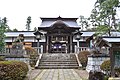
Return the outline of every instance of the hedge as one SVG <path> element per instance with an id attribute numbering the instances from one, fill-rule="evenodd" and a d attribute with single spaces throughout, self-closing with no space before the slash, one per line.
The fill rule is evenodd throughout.
<path id="1" fill-rule="evenodd" d="M 5 57 L 4 56 L 0 56 L 0 61 L 5 61 Z"/>
<path id="2" fill-rule="evenodd" d="M 110 71 L 110 60 L 107 60 L 103 62 L 100 66 L 101 70 L 106 71 Z"/>
<path id="3" fill-rule="evenodd" d="M 92 72 L 91 70 L 89 73 L 89 80 L 105 80 L 105 78 L 104 75 L 105 77 L 104 73 L 95 71 Z"/>
<path id="4" fill-rule="evenodd" d="M 29 63 L 31 67 L 34 67 L 37 61 L 38 55 L 37 51 L 33 48 L 32 47 L 28 47 L 26 46 L 25 48 L 26 52 L 30 59 Z"/>
<path id="5" fill-rule="evenodd" d="M 28 71 L 28 67 L 26 63 L 18 61 L 0 61 L 0 80 L 24 80 L 24 79 L 26 76 Z"/>
<path id="6" fill-rule="evenodd" d="M 103 62 L 100 66 L 101 70 L 105 71 L 107 75 L 111 73 L 109 73 L 110 71 L 111 65 L 110 64 L 110 60 L 107 60 Z M 115 76 L 120 76 L 120 67 L 117 68 L 116 66 L 114 70 L 115 70 Z"/>
<path id="7" fill-rule="evenodd" d="M 87 65 L 88 59 L 88 55 L 92 54 L 88 51 L 81 51 L 78 55 L 78 57 L 82 65 L 82 67 L 86 67 Z"/>

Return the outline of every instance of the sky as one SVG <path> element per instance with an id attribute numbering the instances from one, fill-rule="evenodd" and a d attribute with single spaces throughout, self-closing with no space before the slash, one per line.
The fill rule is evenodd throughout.
<path id="1" fill-rule="evenodd" d="M 66 17 L 73 17 L 77 18 L 81 15 L 86 16 L 84 17 L 89 17 L 92 9 L 93 9 L 94 4 L 96 0 L 0 0 L 0 16 L 1 18 L 6 17 L 7 17 L 8 23 L 8 27 L 9 25 L 10 29 L 14 29 L 15 28 L 21 31 L 23 30 L 26 31 L 26 27 L 25 24 L 26 26 L 27 17 L 30 16 L 31 16 L 31 30 L 35 29 L 33 28 L 35 27 L 39 27 L 41 23 L 40 17 L 59 17 L 57 16 Z"/>

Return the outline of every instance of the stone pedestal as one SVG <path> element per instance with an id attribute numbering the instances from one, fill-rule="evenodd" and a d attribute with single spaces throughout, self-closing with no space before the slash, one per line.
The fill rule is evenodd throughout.
<path id="1" fill-rule="evenodd" d="M 17 56 L 18 57 L 27 55 L 26 54 L 25 49 L 23 44 L 21 43 L 13 43 L 12 48 L 10 52 L 10 55 L 13 56 Z"/>
<path id="2" fill-rule="evenodd" d="M 89 73 L 92 69 L 92 71 L 101 71 L 100 66 L 104 61 L 109 59 L 111 58 L 107 55 L 103 54 L 99 54 L 95 55 L 89 55 L 88 57 L 88 61 L 86 69 Z"/>
<path id="3" fill-rule="evenodd" d="M 120 78 L 115 78 L 111 77 L 107 80 L 120 80 Z"/>

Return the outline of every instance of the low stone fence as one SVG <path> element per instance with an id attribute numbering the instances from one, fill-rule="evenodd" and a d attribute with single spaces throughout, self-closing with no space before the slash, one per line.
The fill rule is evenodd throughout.
<path id="1" fill-rule="evenodd" d="M 25 57 L 17 57 L 19 58 L 15 57 L 6 57 L 5 60 L 12 60 L 21 61 L 27 63 L 29 63 L 29 58 Z"/>
<path id="2" fill-rule="evenodd" d="M 29 57 L 27 55 L 19 54 L 14 54 L 6 53 L 2 53 L 4 54 L 0 54 L 0 56 L 6 57 L 5 58 L 5 60 L 11 60 L 22 61 L 26 63 L 29 63 Z"/>

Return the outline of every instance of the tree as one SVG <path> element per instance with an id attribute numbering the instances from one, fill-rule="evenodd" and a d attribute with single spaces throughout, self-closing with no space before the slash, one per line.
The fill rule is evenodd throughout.
<path id="1" fill-rule="evenodd" d="M 18 31 L 16 28 L 11 31 Z"/>
<path id="2" fill-rule="evenodd" d="M 7 24 L 7 18 L 5 16 L 2 20 L 2 23 L 5 27 L 6 28 L 5 31 L 11 31 L 11 30 Z"/>
<path id="3" fill-rule="evenodd" d="M 79 15 L 79 21 L 81 28 L 82 32 L 85 28 L 86 29 L 86 31 L 89 26 L 87 18 L 85 18 L 85 17 L 81 15 L 80 17 Z"/>
<path id="4" fill-rule="evenodd" d="M 97 25 L 101 24 L 97 21 L 96 17 L 97 19 L 97 14 L 98 14 L 96 10 L 97 9 L 93 9 L 91 13 L 90 18 L 88 18 L 88 21 L 89 19 L 92 24 L 94 30 L 96 30 Z"/>
<path id="5" fill-rule="evenodd" d="M 96 27 L 98 33 L 102 35 L 103 34 L 107 33 L 110 37 L 111 35 L 111 30 L 117 30 L 118 28 L 118 23 L 116 23 L 116 16 L 117 12 L 116 14 L 117 8 L 119 8 L 119 0 L 97 0 L 95 4 L 94 9 L 92 11 L 90 18 L 93 25 L 94 26 Z"/>
<path id="6" fill-rule="evenodd" d="M 27 21 L 26 27 L 27 31 L 30 31 L 30 26 L 31 20 L 31 16 L 28 16 Z"/>
<path id="7" fill-rule="evenodd" d="M 7 18 L 5 17 L 1 20 L 0 21 L 0 52 L 3 53 L 5 48 L 5 34 L 4 34 L 8 26 L 7 25 Z"/>
<path id="8" fill-rule="evenodd" d="M 9 28 L 5 30 L 7 31 L 5 32 L 9 32 L 13 31 Z"/>
<path id="9" fill-rule="evenodd" d="M 34 27 L 34 31 L 37 31 L 37 29 L 38 28 Z"/>

